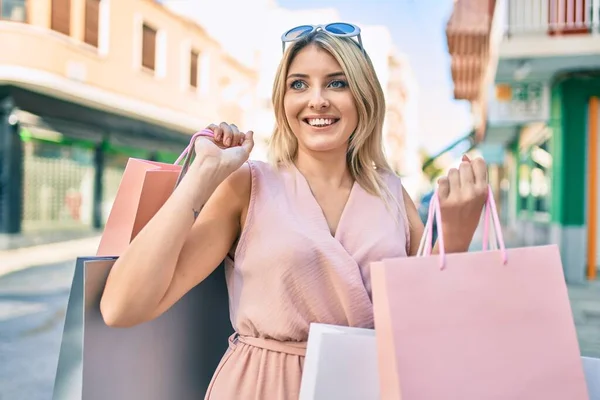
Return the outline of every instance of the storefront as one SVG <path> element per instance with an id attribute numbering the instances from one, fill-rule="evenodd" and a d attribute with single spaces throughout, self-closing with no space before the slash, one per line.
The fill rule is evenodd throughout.
<path id="1" fill-rule="evenodd" d="M 513 163 L 515 184 L 513 194 L 517 197 L 513 203 L 518 224 L 518 231 L 520 238 L 520 242 L 526 245 L 535 245 L 546 244 L 550 242 L 550 230 L 552 195 L 551 189 L 552 185 L 552 165 L 551 142 L 552 132 L 546 123 L 537 123 L 527 125 L 521 128 L 517 140 L 512 146 L 511 151 Z"/>
<path id="2" fill-rule="evenodd" d="M 600 221 L 599 214 L 600 184 L 598 171 L 600 147 L 598 137 L 598 116 L 600 112 L 597 99 L 600 95 L 600 73 L 566 74 L 555 79 L 551 89 L 550 108 L 550 117 L 547 122 L 530 124 L 521 127 L 517 139 L 510 144 L 509 159 L 514 168 L 511 178 L 511 203 L 521 241 L 524 245 L 537 245 L 551 243 L 559 244 L 566 277 L 571 283 L 595 278 L 600 261 Z"/>
<path id="3" fill-rule="evenodd" d="M 132 157 L 168 162 L 173 162 L 187 143 L 192 132 L 177 132 L 142 121 L 108 113 L 55 99 L 21 89 L 4 87 L 0 91 L 0 232 L 5 233 L 74 229 L 100 229 L 105 222 L 115 197 L 127 160 Z"/>

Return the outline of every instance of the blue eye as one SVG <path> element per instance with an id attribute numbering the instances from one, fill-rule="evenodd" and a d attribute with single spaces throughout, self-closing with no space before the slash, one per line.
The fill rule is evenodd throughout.
<path id="1" fill-rule="evenodd" d="M 341 80 L 335 80 L 330 83 L 331 88 L 338 89 L 346 88 L 348 85 L 349 84 L 345 81 Z"/>
<path id="2" fill-rule="evenodd" d="M 302 81 L 298 80 L 296 80 L 291 83 L 290 88 L 297 90 L 301 90 L 305 88 L 306 84 Z"/>

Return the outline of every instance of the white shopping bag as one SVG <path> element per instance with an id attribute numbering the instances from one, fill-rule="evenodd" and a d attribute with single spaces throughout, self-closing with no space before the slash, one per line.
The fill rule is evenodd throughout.
<path id="1" fill-rule="evenodd" d="M 374 330 L 312 323 L 310 327 L 300 392 L 299 400 L 380 400 L 380 393 L 376 339 Z"/>
<path id="2" fill-rule="evenodd" d="M 582 357 L 582 360 L 588 388 L 589 400 L 600 400 L 600 359 L 587 357 Z"/>

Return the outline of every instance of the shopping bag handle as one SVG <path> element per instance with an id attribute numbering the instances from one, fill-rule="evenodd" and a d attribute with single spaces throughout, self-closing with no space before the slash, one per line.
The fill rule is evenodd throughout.
<path id="1" fill-rule="evenodd" d="M 173 164 L 179 164 L 184 157 L 191 158 L 192 151 L 194 147 L 195 140 L 199 137 L 214 137 L 213 131 L 209 129 L 204 129 L 198 132 L 197 132 L 191 136 L 189 143 Z"/>
<path id="2" fill-rule="evenodd" d="M 432 250 L 433 228 L 433 222 L 435 217 L 437 228 L 438 247 L 440 259 L 440 268 L 444 270 L 445 264 L 445 249 L 438 190 L 436 189 L 430 201 L 428 215 L 425 227 L 417 253 L 417 256 L 426 256 L 431 255 Z M 487 245 L 493 238 L 495 243 L 500 249 L 502 254 L 503 262 L 507 263 L 507 253 L 496 206 L 493 193 L 491 186 L 488 185 L 488 196 L 484 207 L 485 209 L 483 241 L 483 251 L 487 250 Z M 492 222 L 494 235 L 490 236 L 490 219 Z"/>
<path id="3" fill-rule="evenodd" d="M 181 171 L 176 182 L 175 186 L 177 187 L 187 172 L 191 163 L 194 152 L 194 147 L 196 139 L 200 137 L 214 137 L 214 134 L 212 130 L 206 128 L 202 130 L 193 134 L 188 145 L 183 151 L 174 163 L 176 166 L 180 163 L 183 158 L 184 160 Z"/>

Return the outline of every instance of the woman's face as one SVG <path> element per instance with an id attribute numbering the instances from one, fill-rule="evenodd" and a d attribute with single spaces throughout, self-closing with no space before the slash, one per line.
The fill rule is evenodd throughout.
<path id="1" fill-rule="evenodd" d="M 331 54 L 315 45 L 309 45 L 300 51 L 291 63 L 286 81 L 286 90 L 284 98 L 285 115 L 292 130 L 298 141 L 299 149 L 322 152 L 336 150 L 342 150 L 346 152 L 349 138 L 357 127 L 358 117 L 356 106 L 346 78 L 339 64 Z"/>

